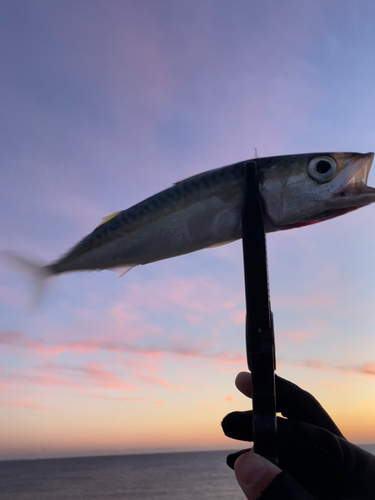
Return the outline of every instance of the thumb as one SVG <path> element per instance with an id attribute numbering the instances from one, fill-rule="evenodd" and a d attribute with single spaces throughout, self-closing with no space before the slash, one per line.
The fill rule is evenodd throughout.
<path id="1" fill-rule="evenodd" d="M 248 500 L 255 500 L 259 498 L 264 490 L 270 485 L 277 475 L 281 473 L 281 469 L 259 455 L 255 454 L 252 448 L 250 451 L 240 455 L 236 461 L 234 467 L 236 478 L 240 486 Z"/>

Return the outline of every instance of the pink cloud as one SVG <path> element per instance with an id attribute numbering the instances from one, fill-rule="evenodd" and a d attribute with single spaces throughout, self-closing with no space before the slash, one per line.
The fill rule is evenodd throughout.
<path id="1" fill-rule="evenodd" d="M 134 390 L 134 386 L 120 379 L 117 374 L 111 371 L 105 369 L 102 363 L 95 362 L 91 362 L 85 366 L 78 369 L 81 372 L 88 376 L 94 383 L 95 387 L 103 387 L 109 389 L 130 391 L 128 390 Z"/>
<path id="2" fill-rule="evenodd" d="M 236 312 L 235 310 L 231 316 L 231 320 L 236 324 L 245 325 L 246 313 L 244 310 L 237 310 Z"/>
<path id="3" fill-rule="evenodd" d="M 139 375 L 138 374 L 137 379 L 148 384 L 155 385 L 159 385 L 167 389 L 174 390 L 186 390 L 184 387 L 173 385 L 164 379 L 160 377 L 153 376 L 147 375 Z"/>
<path id="4" fill-rule="evenodd" d="M 51 345 L 44 340 L 31 340 L 26 334 L 18 332 L 12 332 L 0 331 L 0 343 L 5 345 L 30 349 L 43 356 L 56 356 L 66 352 L 73 352 L 81 354 L 89 354 L 103 350 L 123 352 L 144 352 L 147 354 L 154 354 L 159 352 L 153 348 L 142 348 L 134 345 L 112 341 L 107 339 L 91 339 L 79 341 L 74 341 Z"/>
<path id="5" fill-rule="evenodd" d="M 67 351 L 80 353 L 83 354 L 93 353 L 101 349 L 100 344 L 97 340 L 71 342 L 54 345 L 49 344 L 43 340 L 32 340 L 25 334 L 20 332 L 0 331 L 0 344 L 16 347 L 25 348 L 32 350 L 42 356 L 57 356 Z"/>
<path id="6" fill-rule="evenodd" d="M 53 407 L 44 404 L 27 401 L 1 401 L 1 406 L 4 406 L 13 407 L 25 409 L 40 410 L 51 410 L 52 408 Z"/>
<path id="7" fill-rule="evenodd" d="M 26 385 L 55 386 L 61 386 L 73 388 L 78 389 L 84 389 L 83 385 L 76 382 L 72 381 L 65 377 L 60 376 L 42 375 L 37 375 L 33 373 L 29 370 L 25 370 L 24 372 L 11 373 L 6 375 L 4 374 L 1 375 L 1 381 L 8 385 L 12 386 L 21 384 L 22 385 Z"/>
<path id="8" fill-rule="evenodd" d="M 283 338 L 287 338 L 291 340 L 297 344 L 295 345 L 304 345 L 308 340 L 313 339 L 318 337 L 320 335 L 313 333 L 309 333 L 305 331 L 299 330 L 295 331 L 286 331 L 288 332 L 281 331 L 277 331 L 276 333 L 277 337 Z"/>
<path id="9" fill-rule="evenodd" d="M 50 363 L 34 366 L 15 373 L 10 372 L 5 374 L 0 374 L 0 381 L 11 387 L 30 385 L 52 387 L 56 386 L 77 389 L 81 391 L 86 390 L 91 387 L 125 391 L 130 391 L 136 389 L 133 385 L 122 379 L 120 375 L 111 370 L 106 369 L 103 363 L 91 362 L 81 366 L 65 365 L 61 365 Z"/>
<path id="10" fill-rule="evenodd" d="M 222 303 L 222 307 L 226 309 L 230 309 L 235 307 L 236 306 L 235 302 L 230 301 L 226 301 Z"/>
<path id="11" fill-rule="evenodd" d="M 302 363 L 302 366 L 304 366 L 308 368 L 319 369 L 317 370 L 328 371 L 333 371 L 336 369 L 319 360 L 315 359 L 309 359 Z"/>
<path id="12" fill-rule="evenodd" d="M 222 399 L 224 400 L 222 401 L 227 402 L 234 402 L 236 401 L 234 397 L 232 396 L 228 396 Z"/>
<path id="13" fill-rule="evenodd" d="M 357 372 L 358 371 L 365 374 L 375 376 L 375 363 L 370 363 L 357 368 Z"/>
<path id="14" fill-rule="evenodd" d="M 223 351 L 215 355 L 215 359 L 217 359 L 226 364 L 241 363 L 246 363 L 246 358 L 245 354 L 241 351 L 237 350 L 228 351 L 230 350 L 226 351 Z"/>
<path id="15" fill-rule="evenodd" d="M 27 337 L 26 335 L 18 332 L 6 331 L 0 331 L 0 344 L 10 344 L 15 345 L 13 344 L 24 342 Z"/>
<path id="16" fill-rule="evenodd" d="M 139 285 L 133 285 L 130 291 L 122 301 L 112 311 L 118 311 L 119 308 L 125 310 L 131 309 L 133 311 L 140 307 L 160 311 L 168 311 L 177 307 L 190 313 L 202 314 L 206 316 L 212 316 L 218 310 L 222 308 L 224 304 L 229 305 L 226 301 L 226 292 L 220 284 L 207 278 L 200 277 L 190 279 L 184 278 L 166 280 L 160 280 L 149 282 L 145 282 Z"/>
<path id="17" fill-rule="evenodd" d="M 160 335 L 161 329 L 144 320 L 143 314 L 139 313 L 137 308 L 132 305 L 131 294 L 127 294 L 122 300 L 112 306 L 109 312 L 110 320 L 108 321 L 114 321 L 114 327 L 109 322 L 106 326 L 107 331 L 110 327 L 112 330 L 121 332 L 122 338 L 125 334 L 127 340 L 130 341 L 135 340 L 145 335 L 145 334 L 155 336 Z M 146 310 L 146 306 L 145 302 L 141 309 Z"/>
<path id="18" fill-rule="evenodd" d="M 187 344 L 188 339 L 181 336 L 177 336 L 171 339 L 171 344 L 164 346 L 144 346 L 120 341 L 115 339 L 101 338 L 50 345 L 45 341 L 38 341 L 30 340 L 26 334 L 15 332 L 0 332 L 0 343 L 30 349 L 43 355 L 55 356 L 66 352 L 70 352 L 82 354 L 89 354 L 100 351 L 106 351 L 157 357 L 161 355 L 166 354 L 178 357 L 204 358 L 228 362 L 235 362 L 243 360 L 244 356 L 242 352 L 238 350 L 227 350 L 218 352 L 214 350 L 215 345 L 205 339 L 193 340 L 189 339 L 190 347 L 181 347 Z"/>
<path id="19" fill-rule="evenodd" d="M 90 396 L 85 396 L 94 399 L 98 399 L 108 401 L 128 402 L 132 402 L 147 401 L 147 399 L 142 397 L 131 398 L 127 397 L 115 397 L 99 395 L 88 395 Z"/>

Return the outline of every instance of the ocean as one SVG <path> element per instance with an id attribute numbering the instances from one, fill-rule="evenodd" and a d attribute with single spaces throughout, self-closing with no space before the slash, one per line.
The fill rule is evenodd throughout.
<path id="1" fill-rule="evenodd" d="M 1 500 L 132 500 L 225 500 L 243 500 L 244 497 L 235 479 L 233 471 L 225 464 L 228 451 L 169 453 L 94 457 L 4 461 L 0 463 L 0 496 Z"/>
<path id="2" fill-rule="evenodd" d="M 209 452 L 191 452 L 112 456 L 6 461 L 0 462 L 0 500 L 9 500 L 153 500 L 241 500 L 245 498 L 235 480 L 233 471 L 225 464 L 228 451 L 211 451 Z M 375 455 L 375 445 L 361 445 L 365 449 Z"/>

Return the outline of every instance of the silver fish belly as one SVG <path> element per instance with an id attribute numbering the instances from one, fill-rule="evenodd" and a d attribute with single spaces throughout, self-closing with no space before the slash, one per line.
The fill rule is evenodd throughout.
<path id="1" fill-rule="evenodd" d="M 241 212 L 243 200 L 243 162 L 191 177 L 167 189 L 120 213 L 94 230 L 58 261 L 48 266 L 51 275 L 80 270 L 98 270 L 145 264 L 189 253 L 212 246 L 220 245 L 241 238 Z"/>

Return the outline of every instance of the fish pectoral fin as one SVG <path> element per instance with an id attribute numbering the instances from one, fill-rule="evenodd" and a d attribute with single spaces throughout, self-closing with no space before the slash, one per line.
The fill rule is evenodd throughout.
<path id="1" fill-rule="evenodd" d="M 125 266 L 117 267 L 110 269 L 112 270 L 116 272 L 117 272 L 119 278 L 123 276 L 132 269 L 138 266 L 136 265 L 131 265 L 129 266 Z"/>
<path id="2" fill-rule="evenodd" d="M 107 222 L 112 219 L 122 211 L 118 211 L 116 212 L 115 212 L 102 218 L 102 220 L 101 222 L 95 229 L 99 227 Z"/>
<path id="3" fill-rule="evenodd" d="M 227 240 L 229 241 L 222 242 L 215 244 L 211 245 L 205 248 L 214 248 L 222 246 L 230 243 L 234 241 L 237 241 L 235 240 Z"/>

